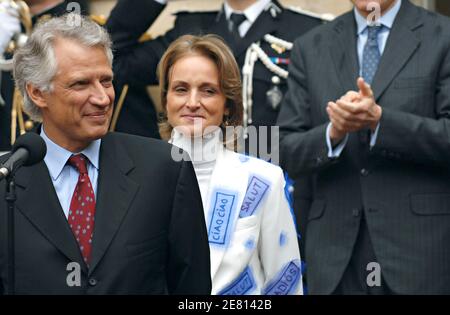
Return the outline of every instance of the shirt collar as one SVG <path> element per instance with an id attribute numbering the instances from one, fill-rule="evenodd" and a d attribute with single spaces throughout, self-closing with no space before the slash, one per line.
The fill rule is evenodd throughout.
<path id="1" fill-rule="evenodd" d="M 391 8 L 380 17 L 379 21 L 381 25 L 389 29 L 391 29 L 395 20 L 396 17 L 401 7 L 401 4 L 402 0 L 397 0 L 392 8 Z M 366 18 L 361 15 L 355 7 L 354 9 L 354 13 L 357 25 L 357 34 L 359 35 L 365 31 L 368 25 L 367 20 Z"/>
<path id="2" fill-rule="evenodd" d="M 229 20 L 230 17 L 232 13 L 243 13 L 246 17 L 248 21 L 252 24 L 255 22 L 258 17 L 264 10 L 271 1 L 272 0 L 260 0 L 255 3 L 243 11 L 236 11 L 232 9 L 229 5 L 227 1 L 224 2 L 224 9 L 227 20 Z"/>
<path id="3" fill-rule="evenodd" d="M 57 180 L 61 173 L 68 160 L 73 153 L 60 146 L 51 140 L 46 134 L 44 130 L 44 126 L 42 126 L 40 135 L 46 143 L 47 148 L 47 152 L 44 160 L 46 164 L 50 174 L 53 180 Z M 91 164 L 98 170 L 99 168 L 99 158 L 101 142 L 101 138 L 94 141 L 86 148 L 80 153 L 84 154 L 88 159 Z"/>

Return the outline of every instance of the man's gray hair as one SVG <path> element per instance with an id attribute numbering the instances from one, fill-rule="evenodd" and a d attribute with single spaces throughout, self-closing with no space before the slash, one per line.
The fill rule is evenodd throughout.
<path id="1" fill-rule="evenodd" d="M 26 90 L 27 84 L 31 84 L 44 92 L 48 92 L 52 90 L 52 81 L 57 73 L 58 67 L 53 45 L 56 39 L 68 39 L 73 40 L 87 47 L 102 47 L 112 67 L 113 56 L 111 48 L 111 40 L 109 35 L 106 30 L 88 18 L 72 13 L 60 16 L 38 24 L 32 33 L 25 46 L 17 50 L 14 55 L 13 62 L 14 65 L 13 72 L 16 85 L 24 98 L 24 110 L 34 121 L 42 121 L 42 116 L 40 110 L 29 97 Z"/>

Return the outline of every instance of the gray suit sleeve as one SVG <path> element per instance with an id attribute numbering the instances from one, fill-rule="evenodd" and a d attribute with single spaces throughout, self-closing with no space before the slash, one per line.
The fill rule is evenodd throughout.
<path id="1" fill-rule="evenodd" d="M 449 168 L 450 154 L 450 50 L 447 50 L 446 56 L 443 60 L 437 79 L 433 86 L 436 90 L 432 93 L 426 93 L 431 96 L 429 102 L 434 104 L 435 118 L 423 117 L 410 113 L 399 111 L 388 107 L 383 109 L 378 137 L 372 152 L 393 159 L 413 162 L 445 167 Z M 423 106 L 433 106 L 433 104 L 423 104 Z M 422 91 L 417 94 L 424 93 L 427 91 Z"/>
<path id="2" fill-rule="evenodd" d="M 291 55 L 291 63 L 289 67 L 288 90 L 278 118 L 278 124 L 280 127 L 280 159 L 282 167 L 293 177 L 303 174 L 308 174 L 328 166 L 339 159 L 328 157 L 328 147 L 326 141 L 326 131 L 328 122 L 314 127 L 311 120 L 311 106 L 308 89 L 308 82 L 306 64 L 300 51 L 297 39 Z"/>
<path id="3" fill-rule="evenodd" d="M 211 290 L 210 265 L 210 256 L 208 239 L 201 197 L 195 173 L 191 162 L 185 160 L 182 164 L 180 171 L 175 194 L 169 229 L 169 259 L 167 271 L 167 276 L 169 287 L 169 294 L 183 295 L 188 294 L 193 294 L 197 295 L 210 294 Z"/>

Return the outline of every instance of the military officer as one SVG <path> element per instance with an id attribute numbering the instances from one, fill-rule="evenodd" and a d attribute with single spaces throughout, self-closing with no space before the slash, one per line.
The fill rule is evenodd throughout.
<path id="1" fill-rule="evenodd" d="M 153 23 L 165 7 L 167 0 L 119 0 L 108 21 L 107 26 L 112 36 L 116 51 L 115 70 L 116 79 L 122 83 L 126 82 L 135 88 L 156 83 L 156 67 L 164 51 L 173 40 L 184 34 L 202 34 L 211 33 L 221 35 L 232 49 L 241 68 L 244 66 L 247 51 L 252 44 L 258 44 L 262 53 L 272 66 L 268 66 L 260 60 L 255 61 L 253 69 L 252 92 L 251 98 L 253 105 L 251 113 L 247 120 L 253 126 L 274 126 L 281 101 L 286 89 L 285 74 L 289 63 L 290 43 L 297 37 L 324 21 L 319 17 L 284 8 L 277 0 L 225 0 L 220 11 L 194 12 L 178 12 L 174 27 L 164 35 L 153 40 L 138 44 L 138 39 Z M 123 115 L 130 116 L 133 111 L 142 111 L 142 107 L 149 107 L 149 104 L 135 103 L 127 99 L 122 110 Z M 126 122 L 119 118 L 120 131 L 129 131 L 137 121 Z M 150 124 L 147 116 L 141 116 L 148 128 L 153 128 Z M 274 68 L 281 71 L 273 71 Z"/>

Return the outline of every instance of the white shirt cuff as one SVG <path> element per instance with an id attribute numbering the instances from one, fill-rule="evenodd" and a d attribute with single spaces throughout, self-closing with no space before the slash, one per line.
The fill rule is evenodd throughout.
<path id="1" fill-rule="evenodd" d="M 375 146 L 379 130 L 380 126 L 380 124 L 379 122 L 374 132 L 371 132 L 370 144 L 370 148 L 373 148 Z"/>
<path id="2" fill-rule="evenodd" d="M 348 141 L 348 133 L 345 137 L 337 146 L 333 149 L 331 142 L 330 135 L 331 123 L 329 123 L 326 130 L 326 141 L 328 149 L 328 157 L 331 158 L 337 158 L 339 157 Z"/>
<path id="3" fill-rule="evenodd" d="M 167 4 L 167 0 L 153 0 L 163 5 Z"/>

